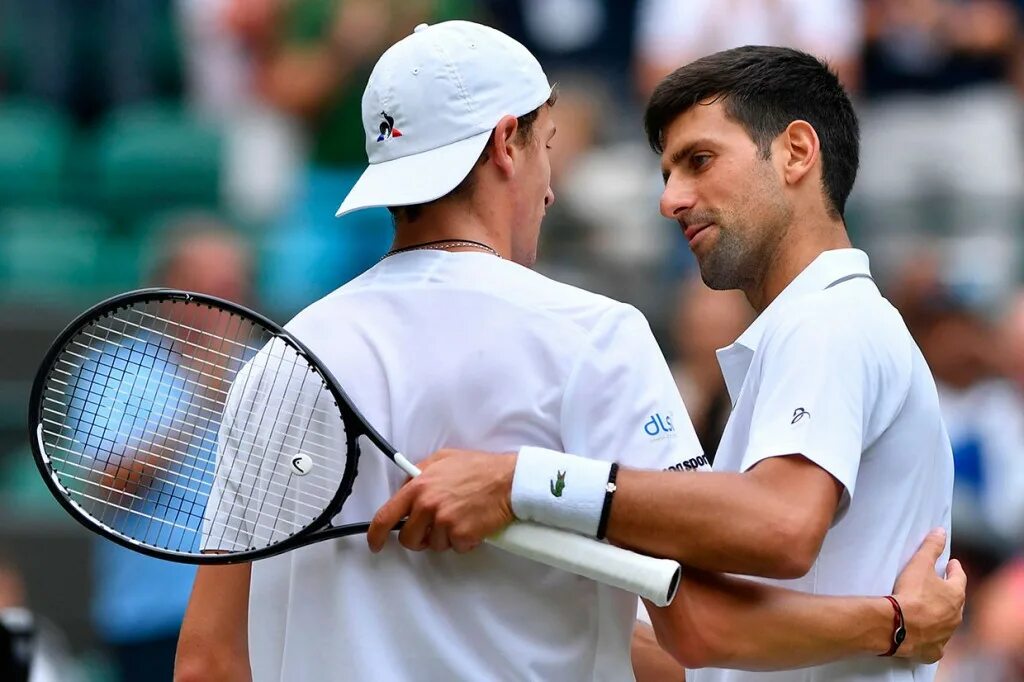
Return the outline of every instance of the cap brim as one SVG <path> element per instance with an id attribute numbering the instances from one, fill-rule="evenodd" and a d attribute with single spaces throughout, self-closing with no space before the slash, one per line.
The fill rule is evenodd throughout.
<path id="1" fill-rule="evenodd" d="M 423 152 L 380 163 L 369 165 L 343 201 L 336 213 L 336 217 L 361 209 L 373 207 L 414 205 L 435 200 L 447 194 L 466 178 L 478 159 L 492 132 L 488 130 L 457 142 Z"/>

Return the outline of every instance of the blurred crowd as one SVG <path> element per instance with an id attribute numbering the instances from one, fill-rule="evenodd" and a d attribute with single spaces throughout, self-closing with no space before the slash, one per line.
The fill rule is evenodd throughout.
<path id="1" fill-rule="evenodd" d="M 713 454 L 731 406 L 713 352 L 732 342 L 754 316 L 741 294 L 711 292 L 701 283 L 677 226 L 659 217 L 660 167 L 643 142 L 640 119 L 647 94 L 673 68 L 710 52 L 746 44 L 789 45 L 827 59 L 854 97 L 862 123 L 861 167 L 846 217 L 855 244 L 869 253 L 876 279 L 903 315 L 934 371 L 955 454 L 954 552 L 967 566 L 971 589 L 965 623 L 941 668 L 942 680 L 1024 681 L 1024 57 L 1024 0 L 164 0 L 0 0 L 0 325 L 4 348 L 25 347 L 25 359 L 74 312 L 108 294 L 146 284 L 187 287 L 247 303 L 281 320 L 375 263 L 391 243 L 392 221 L 384 208 L 335 219 L 333 212 L 366 164 L 359 97 L 379 53 L 421 23 L 463 17 L 495 25 L 529 46 L 559 87 L 551 173 L 556 200 L 545 221 L 538 269 L 550 276 L 628 301 L 649 315 L 706 450 Z M 0 533 L 0 633 L 28 606 L 49 653 L 33 679 L 162 680 L 147 664 L 168 660 L 190 580 L 189 569 L 178 567 L 147 592 L 140 584 L 166 569 L 95 544 L 81 550 L 92 565 L 87 593 L 67 591 L 70 600 L 92 600 L 86 626 L 39 595 L 61 589 L 67 565 L 41 573 L 27 569 L 24 537 Z M 61 514 L 36 481 L 19 417 L 0 422 L 0 512 L 17 505 L 34 517 Z M 32 376 L 31 363 L 0 367 L 0 411 L 23 415 Z"/>

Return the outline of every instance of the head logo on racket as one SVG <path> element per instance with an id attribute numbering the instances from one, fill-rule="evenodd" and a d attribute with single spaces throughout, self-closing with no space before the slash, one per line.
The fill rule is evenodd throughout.
<path id="1" fill-rule="evenodd" d="M 313 465 L 312 458 L 303 453 L 300 453 L 292 457 L 291 462 L 292 469 L 297 475 L 302 476 L 306 475 L 312 469 Z"/>

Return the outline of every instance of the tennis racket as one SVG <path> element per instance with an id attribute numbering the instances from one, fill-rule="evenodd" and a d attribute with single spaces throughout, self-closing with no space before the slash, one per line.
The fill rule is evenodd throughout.
<path id="1" fill-rule="evenodd" d="M 59 335 L 47 354 L 34 383 L 30 406 L 31 439 L 37 466 L 54 497 L 84 527 L 130 549 L 160 558 L 192 564 L 222 564 L 257 560 L 315 542 L 366 532 L 369 523 L 334 525 L 333 521 L 353 489 L 362 442 L 368 442 L 412 477 L 420 470 L 385 440 L 358 411 L 326 367 L 294 336 L 267 318 L 235 304 L 209 296 L 168 289 L 145 289 L 116 296 L 84 312 Z M 670 603 L 679 584 L 680 566 L 673 561 L 645 556 L 568 532 L 534 524 L 515 523 L 486 541 L 509 552 L 638 594 L 661 606 Z"/>

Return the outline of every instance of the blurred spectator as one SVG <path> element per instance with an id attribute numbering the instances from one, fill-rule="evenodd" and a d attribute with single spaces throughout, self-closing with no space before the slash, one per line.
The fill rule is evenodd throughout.
<path id="1" fill-rule="evenodd" d="M 108 108 L 151 99 L 157 92 L 157 75 L 153 58 L 153 49 L 157 42 L 158 27 L 168 0 L 98 0 L 94 3 L 75 0 L 12 0 L 15 20 L 22 33 L 19 37 L 24 73 L 23 93 L 75 112 L 81 118 L 92 118 Z M 90 31 L 80 30 L 83 26 L 95 29 Z"/>
<path id="2" fill-rule="evenodd" d="M 712 461 L 716 451 L 732 406 L 717 360 L 716 351 L 733 343 L 753 320 L 753 311 L 740 291 L 716 291 L 709 288 L 697 277 L 691 277 L 679 287 L 676 309 L 672 327 L 673 359 L 671 368 L 685 405 L 705 453 Z"/>
<path id="3" fill-rule="evenodd" d="M 969 604 L 971 616 L 949 645 L 936 678 L 937 682 L 958 682 L 965 679 L 974 682 L 1018 682 L 1024 679 L 1024 559 L 1017 559 L 1006 564 L 974 591 Z"/>
<path id="4" fill-rule="evenodd" d="M 27 604 L 27 597 L 24 582 L 21 576 L 14 567 L 0 561 L 0 609 L 23 607 Z"/>
<path id="5" fill-rule="evenodd" d="M 665 221 L 658 212 L 657 199 L 661 183 L 656 160 L 634 129 L 626 140 L 616 141 L 614 135 L 615 107 L 613 93 L 586 71 L 571 71 L 549 76 L 558 83 L 558 100 L 551 113 L 558 129 L 551 146 L 552 186 L 556 199 L 545 216 L 537 268 L 545 274 L 637 305 L 651 317 L 663 319 L 671 302 L 664 296 L 664 282 L 658 277 L 678 233 L 676 223 Z"/>
<path id="6" fill-rule="evenodd" d="M 1024 392 L 1024 291 L 1018 291 L 1012 298 L 1008 306 L 1001 325 L 1001 345 L 1006 358 L 1006 374 L 1016 385 L 1019 391 Z"/>
<path id="7" fill-rule="evenodd" d="M 295 199 L 269 238 L 262 298 L 274 309 L 290 312 L 333 289 L 372 265 L 387 249 L 392 236 L 390 216 L 385 209 L 363 211 L 336 220 L 333 214 L 366 165 L 361 109 L 361 97 L 371 68 L 382 52 L 420 23 L 468 17 L 467 3 L 454 0 L 289 0 L 235 0 L 231 16 L 237 31 L 244 36 L 255 63 L 257 89 L 268 103 L 303 120 L 309 133 L 310 161 Z"/>
<path id="8" fill-rule="evenodd" d="M 960 553 L 975 552 L 978 571 L 999 560 L 1024 541 L 1024 428 L 1024 401 L 1013 385 L 1001 376 L 1003 361 L 992 325 L 955 296 L 955 292 L 938 284 L 930 290 L 920 287 L 925 296 L 917 299 L 903 292 L 892 297 L 903 306 L 905 318 L 933 372 L 938 388 L 940 403 L 953 448 L 955 467 L 955 482 L 953 502 L 953 540 Z M 965 556 L 965 565 L 972 563 L 972 557 Z"/>
<path id="9" fill-rule="evenodd" d="M 856 89 L 859 80 L 858 63 L 861 34 L 858 0 L 685 0 L 641 0 L 636 43 L 637 84 L 642 96 L 647 97 L 662 78 L 675 69 L 698 58 L 718 51 L 750 44 L 789 46 L 806 51 L 828 60 L 847 88 Z"/>
<path id="10" fill-rule="evenodd" d="M 145 682 L 171 679 L 178 632 L 191 589 L 195 568 L 148 557 L 121 547 L 107 540 L 97 540 L 95 546 L 95 588 L 93 612 L 98 634 L 111 651 L 122 682 Z M 167 227 L 166 245 L 158 251 L 161 257 L 151 278 L 153 284 L 209 294 L 238 302 L 247 302 L 250 292 L 250 266 L 246 247 L 230 230 L 213 218 L 190 215 Z"/>
<path id="11" fill-rule="evenodd" d="M 523 43 L 539 60 L 549 75 L 565 71 L 576 72 L 584 69 L 591 78 L 599 80 L 612 92 L 624 93 L 630 90 L 629 70 L 632 57 L 636 9 L 634 3 L 617 0 L 484 0 L 482 4 L 497 27 Z M 606 102 L 612 113 L 620 115 L 630 100 Z M 630 135 L 636 134 L 632 117 L 628 121 Z M 618 124 L 620 116 L 616 116 L 611 123 Z M 551 79 L 562 83 L 565 79 Z"/>
<path id="12" fill-rule="evenodd" d="M 263 228 L 279 215 L 294 192 L 296 179 L 305 152 L 300 124 L 294 117 L 264 101 L 257 91 L 254 60 L 247 50 L 251 18 L 273 10 L 279 0 L 176 0 L 187 100 L 198 116 L 219 126 L 225 138 L 223 174 L 223 200 L 230 215 Z"/>
<path id="13" fill-rule="evenodd" d="M 53 625 L 30 612 L 23 578 L 13 566 L 0 561 L 0 680 L 7 682 L 77 682 L 83 678 L 69 655 L 65 638 Z"/>
<path id="14" fill-rule="evenodd" d="M 1009 63 L 1019 41 L 1019 25 L 1015 8 L 1008 0 L 867 0 L 863 3 L 866 37 L 862 85 L 864 100 L 861 110 L 862 142 L 861 168 L 851 200 L 851 211 L 883 278 L 890 275 L 924 241 L 942 233 L 952 236 L 945 251 L 949 268 L 962 280 L 970 279 L 991 302 L 1005 291 L 1018 274 L 1019 246 L 1015 237 L 1024 182 L 1024 159 L 1021 149 L 1019 101 L 1008 80 Z"/>
<path id="15" fill-rule="evenodd" d="M 1022 315 L 1020 303 L 1005 316 L 1001 335 L 978 306 L 979 300 L 946 265 L 944 256 L 929 248 L 900 263 L 888 297 L 899 308 L 932 369 L 953 451 L 955 470 L 952 516 L 952 554 L 962 561 L 969 578 L 965 625 L 951 642 L 939 670 L 936 682 L 1019 682 L 1024 680 L 1024 566 L 1021 559 L 1003 564 L 1024 545 L 1024 405 L 1019 387 L 1005 379 L 1007 368 L 1020 361 Z"/>

